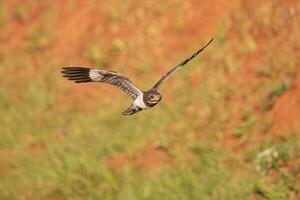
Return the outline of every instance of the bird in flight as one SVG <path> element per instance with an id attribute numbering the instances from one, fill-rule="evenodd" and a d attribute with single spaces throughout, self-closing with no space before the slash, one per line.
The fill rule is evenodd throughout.
<path id="1" fill-rule="evenodd" d="M 162 77 L 152 88 L 147 91 L 142 91 L 137 87 L 126 77 L 117 72 L 92 68 L 80 67 L 63 67 L 61 72 L 66 79 L 73 81 L 76 83 L 95 82 L 107 83 L 115 86 L 119 88 L 132 98 L 133 102 L 129 108 L 125 110 L 122 114 L 125 115 L 132 115 L 142 110 L 154 107 L 162 99 L 162 95 L 158 91 L 158 89 L 161 85 L 164 82 L 173 74 L 179 69 L 185 65 L 194 58 L 208 46 L 213 40 L 212 38 L 207 44 L 197 51 L 194 54 L 177 65 L 168 72 L 162 76 Z"/>

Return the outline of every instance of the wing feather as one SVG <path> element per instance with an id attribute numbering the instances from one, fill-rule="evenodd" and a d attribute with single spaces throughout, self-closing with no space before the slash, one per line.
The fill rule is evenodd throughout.
<path id="1" fill-rule="evenodd" d="M 153 89 L 157 90 L 160 85 L 164 82 L 173 74 L 179 69 L 185 65 L 194 58 L 208 46 L 213 40 L 213 37 L 206 45 L 197 51 L 191 56 L 180 63 L 170 70 L 170 71 L 163 75 L 163 76 L 153 87 Z"/>
<path id="2" fill-rule="evenodd" d="M 110 84 L 115 86 L 121 89 L 122 90 L 134 100 L 142 93 L 129 79 L 116 72 L 105 70 L 101 70 L 93 68 L 77 67 L 63 67 L 61 72 L 66 79 L 73 81 L 76 83 L 93 82 L 100 82 Z"/>

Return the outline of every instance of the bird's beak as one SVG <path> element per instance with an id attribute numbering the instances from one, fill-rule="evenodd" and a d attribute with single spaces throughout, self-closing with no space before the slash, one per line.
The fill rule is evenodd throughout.
<path id="1" fill-rule="evenodd" d="M 161 96 L 155 96 L 155 98 L 153 98 L 157 101 L 160 101 L 161 100 Z"/>

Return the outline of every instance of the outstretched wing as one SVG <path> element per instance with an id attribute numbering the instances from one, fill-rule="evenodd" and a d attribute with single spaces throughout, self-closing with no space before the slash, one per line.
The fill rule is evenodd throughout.
<path id="1" fill-rule="evenodd" d="M 98 82 L 107 83 L 115 86 L 121 89 L 122 90 L 134 100 L 142 93 L 129 79 L 116 72 L 104 70 L 94 69 L 96 68 L 75 67 L 63 67 L 61 72 L 66 79 L 73 81 L 76 83 L 93 82 Z"/>
<path id="2" fill-rule="evenodd" d="M 165 74 L 163 76 L 153 87 L 153 89 L 157 90 L 160 85 L 165 81 L 173 74 L 179 69 L 185 65 L 194 58 L 208 46 L 213 40 L 213 37 L 207 44 L 196 52 L 191 56 L 182 62 L 177 65 L 168 72 Z"/>

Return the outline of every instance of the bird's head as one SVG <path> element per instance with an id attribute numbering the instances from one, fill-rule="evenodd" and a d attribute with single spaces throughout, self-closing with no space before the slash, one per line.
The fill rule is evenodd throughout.
<path id="1" fill-rule="evenodd" d="M 154 90 L 151 90 L 145 93 L 145 99 L 148 104 L 152 105 L 156 105 L 162 98 L 161 94 Z"/>

